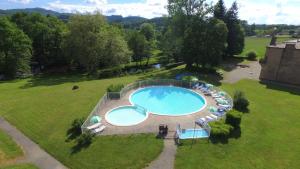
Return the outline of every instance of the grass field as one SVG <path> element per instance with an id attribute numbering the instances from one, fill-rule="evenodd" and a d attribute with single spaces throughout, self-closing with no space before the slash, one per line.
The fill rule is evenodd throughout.
<path id="1" fill-rule="evenodd" d="M 21 149 L 12 139 L 12 138 L 7 135 L 7 134 L 0 130 L 0 165 L 7 162 L 7 161 L 12 160 L 15 158 L 23 155 L 23 153 Z"/>
<path id="2" fill-rule="evenodd" d="M 299 121 L 300 117 L 300 92 L 296 93 L 293 91 L 285 91 L 285 89 L 276 87 L 267 87 L 255 81 L 244 80 L 232 85 L 223 84 L 221 87 L 232 94 L 235 89 L 245 91 L 250 101 L 250 113 L 244 114 L 241 126 L 241 137 L 237 139 L 230 139 L 227 144 L 218 143 L 220 144 L 207 143 L 207 141 L 199 141 L 191 148 L 191 141 L 185 141 L 183 145 L 178 148 L 176 160 L 176 169 L 215 169 L 224 168 L 251 169 L 255 168 L 260 169 L 270 168 L 275 169 L 299 168 L 300 164 L 300 125 Z"/>
<path id="3" fill-rule="evenodd" d="M 35 166 L 30 164 L 21 164 L 17 165 L 13 165 L 4 167 L 0 167 L 0 169 L 39 169 Z"/>
<path id="4" fill-rule="evenodd" d="M 265 54 L 266 48 L 266 46 L 270 43 L 271 39 L 272 38 L 264 38 L 250 37 L 246 37 L 245 42 L 245 48 L 242 54 L 239 55 L 244 56 L 246 56 L 247 52 L 252 51 L 256 51 L 258 55 L 258 58 L 263 58 Z M 282 42 L 287 40 L 291 38 L 287 37 L 278 37 L 277 42 Z"/>
<path id="5" fill-rule="evenodd" d="M 139 78 L 138 76 L 134 76 L 119 78 L 100 80 L 95 80 L 89 79 L 85 76 L 73 75 L 67 76 L 55 76 L 12 81 L 0 83 L 0 115 L 4 117 L 10 122 L 59 160 L 69 167 L 75 169 L 92 168 L 96 168 L 100 166 L 107 169 L 114 168 L 123 168 L 138 169 L 142 168 L 148 163 L 158 156 L 162 149 L 163 145 L 161 140 L 156 139 L 154 134 L 148 134 L 124 136 L 119 136 L 97 137 L 89 148 L 73 153 L 75 141 L 67 141 L 67 132 L 73 120 L 77 118 L 87 117 L 87 116 L 105 92 L 108 85 L 120 83 L 129 83 Z M 72 92 L 72 85 L 79 85 L 80 89 Z"/>

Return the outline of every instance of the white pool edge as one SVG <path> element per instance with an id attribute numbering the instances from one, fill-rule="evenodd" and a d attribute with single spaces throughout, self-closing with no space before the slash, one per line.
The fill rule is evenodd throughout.
<path id="1" fill-rule="evenodd" d="M 130 127 L 138 125 L 143 122 L 147 120 L 149 116 L 149 112 L 147 110 L 145 118 L 141 121 L 140 122 L 128 125 L 124 125 L 116 124 L 110 121 L 108 117 L 108 114 L 113 111 L 120 108 L 127 107 L 134 107 L 134 105 L 130 104 L 132 105 L 125 105 L 119 106 L 115 108 L 111 109 L 110 110 L 106 112 L 105 117 L 106 122 L 112 125 L 119 127 Z"/>

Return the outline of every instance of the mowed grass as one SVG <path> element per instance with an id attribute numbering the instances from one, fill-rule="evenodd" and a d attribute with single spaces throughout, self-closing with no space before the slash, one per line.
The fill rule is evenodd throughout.
<path id="1" fill-rule="evenodd" d="M 175 165 L 176 169 L 217 169 L 222 168 L 235 169 L 254 169 L 252 168 L 263 169 L 269 168 L 276 169 L 292 169 L 299 168 L 300 164 L 300 115 L 300 92 L 295 91 L 273 86 L 269 86 L 263 85 L 258 82 L 249 80 L 244 80 L 232 85 L 224 84 L 220 87 L 232 94 L 236 90 L 241 90 L 245 92 L 250 101 L 250 113 L 243 115 L 241 126 L 241 137 L 237 139 L 233 138 L 229 140 L 227 144 L 217 143 L 219 144 L 208 143 L 207 140 L 199 141 L 191 148 L 191 141 L 185 141 L 183 145 L 178 148 Z"/>
<path id="2" fill-rule="evenodd" d="M 12 139 L 12 138 L 5 133 L 1 130 L 0 131 L 0 165 L 7 162 L 9 160 L 11 160 L 15 158 L 23 155 L 23 153 L 21 149 Z"/>
<path id="3" fill-rule="evenodd" d="M 245 47 L 241 55 L 242 56 L 246 56 L 246 54 L 250 51 L 255 51 L 257 53 L 258 57 L 259 58 L 263 58 L 265 55 L 267 45 L 271 42 L 271 38 L 266 38 L 250 37 L 246 37 L 245 40 Z M 290 37 L 278 37 L 277 40 L 277 42 L 282 42 L 290 39 Z"/>
<path id="4" fill-rule="evenodd" d="M 2 167 L 0 167 L 0 169 L 39 169 L 35 166 L 30 164 L 17 164 L 19 165 L 14 165 Z"/>
<path id="5" fill-rule="evenodd" d="M 99 80 L 88 79 L 86 76 L 72 75 L 60 76 L 39 77 L 22 80 L 18 80 L 0 83 L 0 115 L 6 119 L 60 161 L 70 168 L 77 169 L 94 169 L 99 168 L 112 169 L 123 168 L 138 169 L 143 168 L 160 154 L 163 146 L 162 140 L 156 139 L 154 134 L 146 134 L 123 136 L 111 136 L 97 137 L 92 144 L 88 148 L 74 151 L 75 141 L 67 141 L 66 133 L 70 127 L 73 120 L 77 118 L 87 117 L 98 101 L 105 93 L 107 86 L 121 83 L 126 84 L 141 78 L 138 76 L 131 76 L 119 78 Z M 71 90 L 73 85 L 78 85 L 79 89 L 75 91 Z"/>

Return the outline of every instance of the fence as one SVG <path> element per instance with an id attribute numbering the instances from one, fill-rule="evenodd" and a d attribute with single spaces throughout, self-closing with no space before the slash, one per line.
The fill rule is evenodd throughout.
<path id="1" fill-rule="evenodd" d="M 123 98 L 128 92 L 136 89 L 145 87 L 150 86 L 175 86 L 180 87 L 187 88 L 191 89 L 196 83 L 205 83 L 200 81 L 196 82 L 187 81 L 170 79 L 151 79 L 149 80 L 137 81 L 126 86 L 119 92 L 110 92 L 104 95 L 99 101 L 93 110 L 90 114 L 87 119 L 83 124 L 81 128 L 83 133 L 84 132 L 88 129 L 86 128 L 91 125 L 90 120 L 93 116 L 100 112 L 101 108 L 108 102 L 111 100 L 115 100 Z M 231 97 L 227 94 L 225 96 L 228 101 L 229 101 L 231 105 L 233 105 Z M 216 87 L 213 87 L 213 90 L 215 90 L 219 93 L 220 89 Z"/>

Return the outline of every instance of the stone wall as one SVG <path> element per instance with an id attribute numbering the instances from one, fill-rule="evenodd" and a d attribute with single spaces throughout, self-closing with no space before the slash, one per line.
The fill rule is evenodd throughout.
<path id="1" fill-rule="evenodd" d="M 300 85 L 300 49 L 296 48 L 296 43 L 287 43 L 286 45 L 282 46 L 268 46 L 266 52 L 266 58 L 265 63 L 262 64 L 262 70 L 260 75 L 260 79 L 263 80 L 275 81 L 283 83 L 291 84 L 296 85 Z"/>

